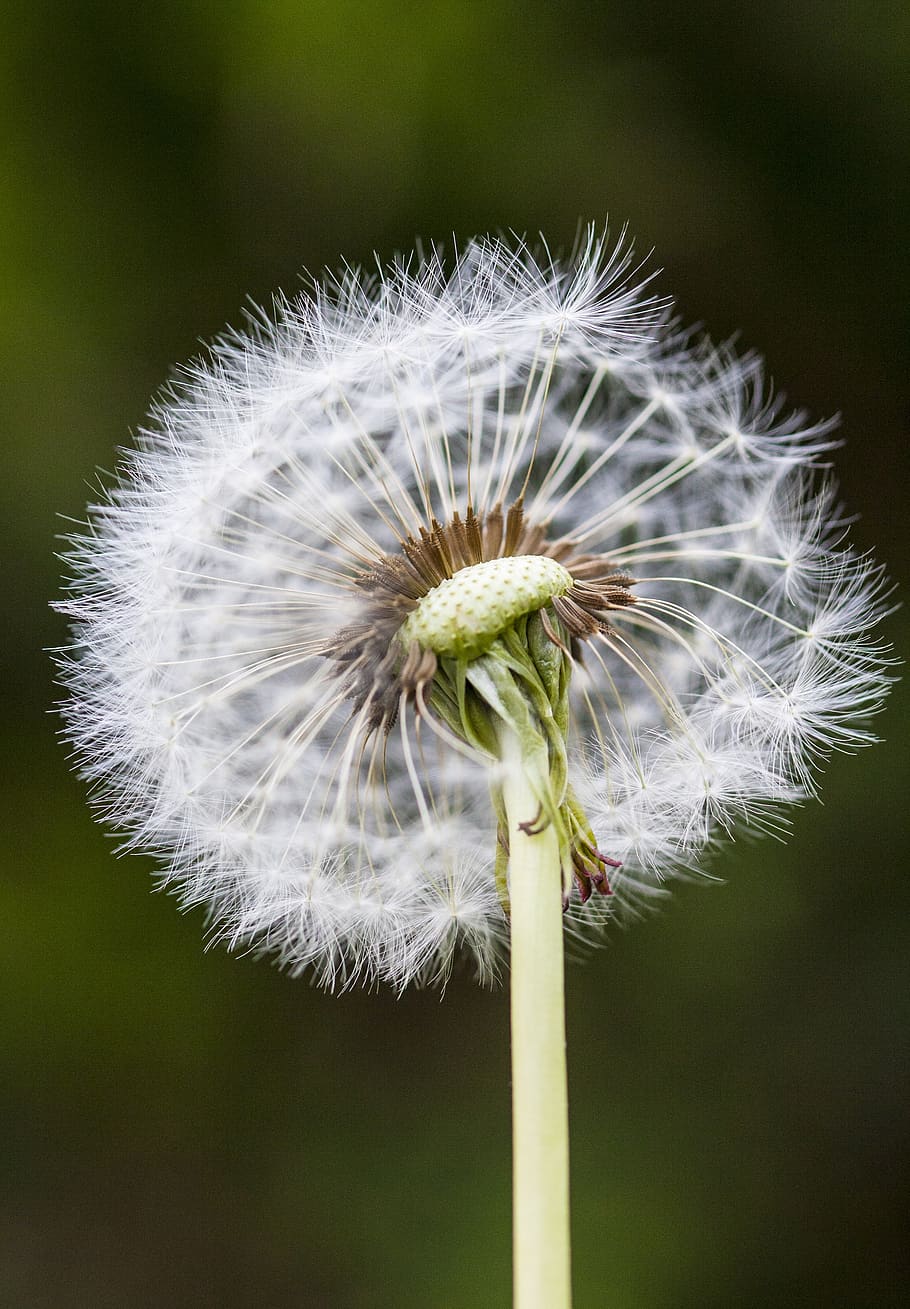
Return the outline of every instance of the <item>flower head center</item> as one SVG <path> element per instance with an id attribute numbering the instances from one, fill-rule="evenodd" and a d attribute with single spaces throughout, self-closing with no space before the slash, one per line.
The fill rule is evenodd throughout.
<path id="1" fill-rule="evenodd" d="M 439 656 L 472 659 L 485 652 L 496 638 L 523 616 L 543 608 L 554 598 L 565 595 L 573 586 L 572 574 L 556 559 L 541 555 L 520 555 L 493 559 L 464 567 L 424 595 L 400 629 L 400 639 L 406 648 L 413 642 Z"/>

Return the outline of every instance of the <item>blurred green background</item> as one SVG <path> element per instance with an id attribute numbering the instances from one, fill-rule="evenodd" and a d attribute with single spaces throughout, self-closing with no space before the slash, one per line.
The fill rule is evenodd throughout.
<path id="1" fill-rule="evenodd" d="M 510 1280 L 508 997 L 456 979 L 442 1002 L 436 994 L 326 996 L 255 961 L 202 952 L 203 919 L 154 894 L 143 860 L 115 861 L 113 840 L 93 824 L 54 733 L 52 672 L 43 648 L 65 638 L 46 602 L 57 593 L 56 515 L 80 516 L 96 466 L 109 467 L 171 365 L 278 285 L 292 290 L 299 270 L 407 249 L 414 239 L 516 227 L 570 245 L 580 218 L 628 220 L 643 253 L 653 245 L 685 317 L 764 349 L 776 381 L 817 415 L 840 409 L 848 443 L 836 460 L 859 540 L 907 573 L 910 10 L 900 4 L 613 0 L 536 3 L 382 0 L 181 0 L 117 6 L 83 0 L 8 0 L 0 16 L 0 413 L 4 547 L 5 869 L 2 885 L 3 1126 L 0 1303 L 16 1309 L 185 1306 L 467 1309 L 508 1304 Z M 715 864 L 726 884 L 683 887 L 663 914 L 613 935 L 603 952 L 568 973 L 577 1309 L 723 1309 L 727 1306 L 887 1306 L 905 1303 L 900 1271 L 907 1128 L 907 692 L 899 687 L 881 724 L 885 746 L 830 765 L 824 804 L 797 812 L 793 840 L 737 848 Z M 906 652 L 907 619 L 896 616 L 890 632 Z"/>

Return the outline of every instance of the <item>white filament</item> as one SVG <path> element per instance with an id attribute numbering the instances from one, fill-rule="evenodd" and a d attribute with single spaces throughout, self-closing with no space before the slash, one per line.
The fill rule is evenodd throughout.
<path id="1" fill-rule="evenodd" d="M 484 239 L 469 245 L 448 273 L 441 253 L 392 267 L 375 280 L 350 271 L 222 339 L 172 385 L 71 554 L 74 645 L 64 657 L 68 726 L 100 808 L 134 848 L 155 851 L 186 902 L 208 906 L 217 936 L 270 949 L 286 965 L 331 985 L 380 976 L 397 984 L 446 975 L 460 947 L 489 975 L 507 934 L 492 877 L 495 831 L 484 767 L 437 733 L 420 738 L 408 705 L 387 740 L 369 741 L 321 650 L 333 633 L 359 617 L 358 573 L 399 547 L 401 536 L 473 506 L 479 515 L 524 493 L 526 516 L 636 575 L 638 604 L 615 613 L 615 633 L 573 675 L 572 781 L 604 852 L 624 862 L 610 896 L 571 910 L 574 931 L 594 935 L 611 907 L 655 894 L 674 872 L 695 869 L 709 846 L 737 823 L 774 826 L 781 806 L 812 792 L 814 768 L 830 750 L 862 746 L 889 679 L 883 649 L 869 634 L 883 611 L 881 573 L 846 547 L 831 488 L 818 484 L 812 465 L 831 429 L 782 412 L 764 391 L 759 363 L 680 335 L 662 304 L 631 276 L 631 252 L 592 233 L 570 261 L 538 260 L 523 243 Z"/>

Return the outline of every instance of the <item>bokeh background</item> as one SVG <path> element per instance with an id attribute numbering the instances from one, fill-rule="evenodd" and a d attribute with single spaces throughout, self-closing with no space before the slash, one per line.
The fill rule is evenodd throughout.
<path id="1" fill-rule="evenodd" d="M 300 269 L 391 255 L 414 241 L 512 227 L 570 246 L 580 219 L 628 221 L 643 253 L 652 247 L 685 317 L 765 350 L 775 381 L 817 415 L 840 409 L 848 444 L 835 458 L 860 541 L 907 575 L 910 10 L 874 0 L 770 0 L 746 7 L 713 0 L 566 0 L 560 5 L 502 0 L 151 0 L 150 4 L 8 0 L 0 13 L 0 493 L 5 544 L 2 658 L 5 746 L 2 908 L 2 1305 L 25 1309 L 266 1306 L 270 1309 L 484 1309 L 510 1300 L 508 996 L 456 978 L 446 994 L 326 996 L 262 963 L 202 950 L 203 919 L 152 893 L 149 864 L 115 859 L 113 839 L 94 825 L 54 734 L 52 670 L 43 649 L 65 638 L 48 602 L 58 591 L 55 534 L 81 514 L 96 467 L 109 468 L 171 366 L 276 287 L 293 288 Z M 907 692 L 899 687 L 880 725 L 886 745 L 830 765 L 824 804 L 798 812 L 790 844 L 739 845 L 714 865 L 724 884 L 686 886 L 662 914 L 613 936 L 602 953 L 568 973 L 577 1309 L 725 1309 L 729 1306 L 889 1306 L 904 1303 L 901 1268 L 908 1065 Z M 907 619 L 896 615 L 890 633 L 907 650 Z"/>

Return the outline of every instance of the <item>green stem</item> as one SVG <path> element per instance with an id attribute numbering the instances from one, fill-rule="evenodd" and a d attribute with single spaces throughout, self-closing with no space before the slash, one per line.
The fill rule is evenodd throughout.
<path id="1" fill-rule="evenodd" d="M 546 793 L 547 775 L 507 727 L 500 732 L 501 757 L 504 768 L 502 791 L 508 823 L 511 924 L 511 994 L 513 1137 L 513 1244 L 515 1309 L 570 1309 L 569 1162 L 563 959 L 562 884 L 558 833 L 551 821 L 536 835 L 527 835 L 518 825 L 540 817 L 540 797 Z"/>

